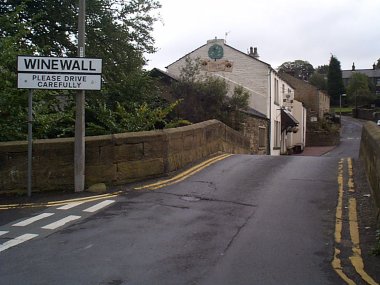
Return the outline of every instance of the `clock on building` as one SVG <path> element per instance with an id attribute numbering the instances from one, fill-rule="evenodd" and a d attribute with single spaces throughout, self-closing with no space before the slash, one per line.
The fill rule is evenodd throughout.
<path id="1" fill-rule="evenodd" d="M 208 51 L 208 54 L 210 58 L 216 60 L 216 59 L 220 59 L 222 58 L 224 54 L 223 47 L 221 45 L 215 44 L 211 46 Z"/>

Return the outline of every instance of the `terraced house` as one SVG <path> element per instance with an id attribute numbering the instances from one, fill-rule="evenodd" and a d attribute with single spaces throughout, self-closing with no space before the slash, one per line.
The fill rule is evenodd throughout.
<path id="1" fill-rule="evenodd" d="M 294 94 L 294 90 L 268 63 L 261 61 L 256 48 L 251 48 L 249 53 L 242 52 L 226 44 L 225 40 L 221 39 L 208 40 L 206 44 L 185 55 L 181 58 L 167 66 L 167 73 L 175 77 L 179 76 L 182 68 L 185 66 L 187 57 L 201 62 L 201 75 L 214 76 L 225 80 L 230 87 L 231 94 L 236 86 L 241 86 L 250 93 L 249 105 L 251 113 L 258 114 L 267 119 L 267 124 L 259 124 L 256 126 L 259 137 L 267 136 L 267 154 L 275 155 L 284 154 L 296 146 L 305 145 L 305 139 L 303 135 L 293 139 L 292 133 L 304 128 L 302 125 L 304 116 L 306 111 L 301 104 L 295 104 Z M 294 112 L 295 108 L 300 108 L 299 112 Z M 295 118 L 296 113 L 300 118 Z"/>

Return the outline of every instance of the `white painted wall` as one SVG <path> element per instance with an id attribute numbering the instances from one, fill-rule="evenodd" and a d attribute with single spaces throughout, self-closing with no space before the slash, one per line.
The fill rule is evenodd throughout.
<path id="1" fill-rule="evenodd" d="M 292 113 L 293 115 L 297 120 L 299 122 L 298 131 L 297 133 L 292 133 L 291 136 L 291 141 L 289 142 L 289 146 L 291 146 L 300 145 L 302 150 L 304 149 L 306 141 L 306 113 L 306 109 L 300 101 L 294 100 Z"/>
<path id="2" fill-rule="evenodd" d="M 222 60 L 229 60 L 233 65 L 231 72 L 227 71 L 207 72 L 202 70 L 202 75 L 217 76 L 226 80 L 226 81 L 230 86 L 230 94 L 232 94 L 234 87 L 238 85 L 242 86 L 250 93 L 249 106 L 262 113 L 268 115 L 267 97 L 268 95 L 268 75 L 269 65 L 253 58 L 225 44 L 224 40 L 209 40 L 207 44 L 197 49 L 167 67 L 167 72 L 178 77 L 180 74 L 181 68 L 185 66 L 185 61 L 187 56 L 194 60 L 198 58 L 201 60 L 209 60 L 208 51 L 211 46 L 216 43 L 222 46 L 224 50 L 224 55 Z"/>
<path id="3" fill-rule="evenodd" d="M 281 147 L 275 148 L 275 122 L 281 122 L 281 108 L 285 106 L 283 100 L 289 90 L 294 100 L 294 90 L 283 80 L 279 76 L 276 71 L 273 70 L 270 65 L 248 55 L 225 44 L 224 40 L 218 39 L 216 40 L 210 40 L 204 45 L 191 52 L 168 66 L 167 71 L 168 73 L 178 77 L 182 69 L 185 65 L 187 56 L 194 60 L 198 59 L 203 60 L 210 60 L 208 53 L 209 48 L 214 44 L 218 44 L 222 46 L 224 51 L 224 57 L 219 61 L 226 60 L 232 63 L 232 69 L 229 71 L 202 71 L 201 76 L 207 75 L 216 76 L 225 80 L 230 87 L 229 93 L 232 94 L 235 87 L 239 85 L 250 93 L 249 106 L 266 115 L 270 120 L 271 137 L 270 138 L 270 155 L 279 155 L 281 152 Z M 286 146 L 286 134 L 280 133 L 281 140 L 280 145 Z M 278 101 L 275 103 L 275 95 L 278 91 Z"/>

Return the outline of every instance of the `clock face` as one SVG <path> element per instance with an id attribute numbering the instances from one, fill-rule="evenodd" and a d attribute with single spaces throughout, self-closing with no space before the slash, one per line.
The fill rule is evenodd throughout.
<path id="1" fill-rule="evenodd" d="M 208 54 L 211 59 L 220 59 L 222 58 L 224 54 L 223 47 L 217 44 L 215 44 L 211 46 L 208 51 Z"/>

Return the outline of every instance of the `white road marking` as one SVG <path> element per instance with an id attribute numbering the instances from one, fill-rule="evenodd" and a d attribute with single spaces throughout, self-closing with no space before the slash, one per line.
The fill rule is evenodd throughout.
<path id="1" fill-rule="evenodd" d="M 0 236 L 8 233 L 10 231 L 0 231 Z"/>
<path id="2" fill-rule="evenodd" d="M 87 212 L 95 212 L 115 202 L 115 200 L 106 200 L 104 201 L 103 201 L 95 205 L 84 210 L 82 211 Z"/>
<path id="3" fill-rule="evenodd" d="M 83 201 L 79 201 L 81 202 L 73 202 L 66 205 L 62 206 L 56 209 L 61 210 L 67 210 L 82 204 L 85 202 Z"/>
<path id="4" fill-rule="evenodd" d="M 38 234 L 26 234 L 22 235 L 6 242 L 2 244 L 0 244 L 0 252 L 1 252 L 9 248 L 17 245 L 34 238 L 38 236 Z"/>
<path id="5" fill-rule="evenodd" d="M 52 230 L 62 226 L 70 222 L 81 218 L 81 216 L 70 215 L 62 219 L 47 225 L 42 227 L 42 229 L 48 229 Z"/>
<path id="6" fill-rule="evenodd" d="M 20 222 L 13 225 L 12 226 L 22 227 L 30 224 L 34 222 L 45 218 L 51 216 L 55 214 L 53 213 L 43 213 L 41 214 L 36 216 L 25 220 Z"/>

